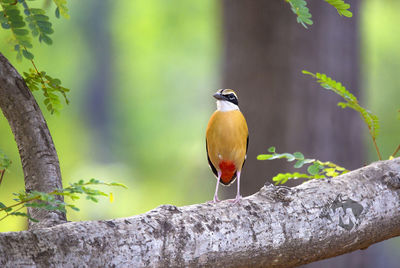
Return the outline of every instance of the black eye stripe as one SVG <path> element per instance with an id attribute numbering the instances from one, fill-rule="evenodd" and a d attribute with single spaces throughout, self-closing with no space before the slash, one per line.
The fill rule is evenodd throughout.
<path id="1" fill-rule="evenodd" d="M 223 94 L 226 98 L 226 100 L 237 105 L 238 105 L 238 101 L 236 95 L 234 93 L 230 93 L 228 94 Z"/>
<path id="2" fill-rule="evenodd" d="M 228 94 L 225 95 L 224 93 L 223 95 L 230 99 L 236 99 L 236 96 L 232 93 Z"/>

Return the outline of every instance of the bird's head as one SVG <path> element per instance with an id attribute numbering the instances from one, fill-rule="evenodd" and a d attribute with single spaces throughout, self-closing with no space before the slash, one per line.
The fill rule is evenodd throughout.
<path id="1" fill-rule="evenodd" d="M 212 96 L 217 99 L 217 109 L 223 111 L 238 110 L 238 99 L 236 93 L 231 89 L 220 89 Z"/>

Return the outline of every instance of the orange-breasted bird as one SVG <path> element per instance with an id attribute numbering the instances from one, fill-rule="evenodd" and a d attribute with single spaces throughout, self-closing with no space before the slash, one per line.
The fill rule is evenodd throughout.
<path id="1" fill-rule="evenodd" d="M 218 195 L 218 187 L 220 182 L 224 185 L 230 185 L 237 177 L 237 194 L 234 203 L 238 202 L 241 198 L 240 191 L 240 179 L 241 171 L 245 161 L 248 147 L 248 129 L 246 121 L 238 106 L 238 99 L 236 93 L 230 89 L 219 89 L 213 96 L 217 101 L 217 109 L 212 115 L 209 121 L 206 132 L 206 147 L 209 165 L 216 177 L 217 181 L 213 202 L 219 202 Z"/>

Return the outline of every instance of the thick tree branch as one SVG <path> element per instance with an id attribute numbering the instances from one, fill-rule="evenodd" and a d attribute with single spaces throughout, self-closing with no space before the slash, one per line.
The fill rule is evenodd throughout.
<path id="1" fill-rule="evenodd" d="M 235 205 L 228 201 L 215 204 L 200 204 L 177 208 L 171 205 L 164 205 L 147 213 L 129 218 L 106 221 L 78 222 L 62 224 L 55 227 L 29 231 L 0 234 L 0 266 L 12 267 L 19 266 L 57 267 L 62 266 L 101 267 L 105 265 L 119 267 L 169 267 L 173 266 L 186 267 L 200 266 L 217 267 L 290 267 L 315 261 L 366 248 L 371 244 L 400 235 L 400 157 L 393 160 L 378 162 L 333 179 L 314 180 L 293 188 L 269 186 L 265 186 L 257 193 L 242 200 L 240 204 Z"/>
<path id="2" fill-rule="evenodd" d="M 34 190 L 44 192 L 50 192 L 56 189 L 62 188 L 61 176 L 58 158 L 53 142 L 46 123 L 40 109 L 31 92 L 20 75 L 4 56 L 0 52 L 0 107 L 4 115 L 7 119 L 14 135 L 19 151 L 25 178 L 25 187 L 28 192 Z M 40 220 L 40 223 L 34 223 L 30 222 L 30 228 L 35 228 L 49 226 L 65 222 L 65 214 L 58 212 L 51 212 L 30 208 L 29 211 L 33 218 Z"/>

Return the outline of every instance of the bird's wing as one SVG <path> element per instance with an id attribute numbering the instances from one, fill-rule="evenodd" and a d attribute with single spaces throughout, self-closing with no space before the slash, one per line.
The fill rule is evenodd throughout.
<path id="1" fill-rule="evenodd" d="M 206 145 L 207 157 L 209 165 L 212 170 L 212 171 L 216 177 L 218 177 L 218 173 L 216 169 L 212 163 L 209 156 L 208 151 L 207 138 L 206 140 Z"/>
<path id="2" fill-rule="evenodd" d="M 246 157 L 247 155 L 248 149 L 249 139 L 249 135 L 247 135 L 246 148 Z"/>
<path id="3" fill-rule="evenodd" d="M 246 151 L 245 158 L 243 162 L 242 166 L 243 168 L 245 161 L 246 163 L 248 148 L 249 138 L 249 134 L 247 137 L 246 146 Z"/>

